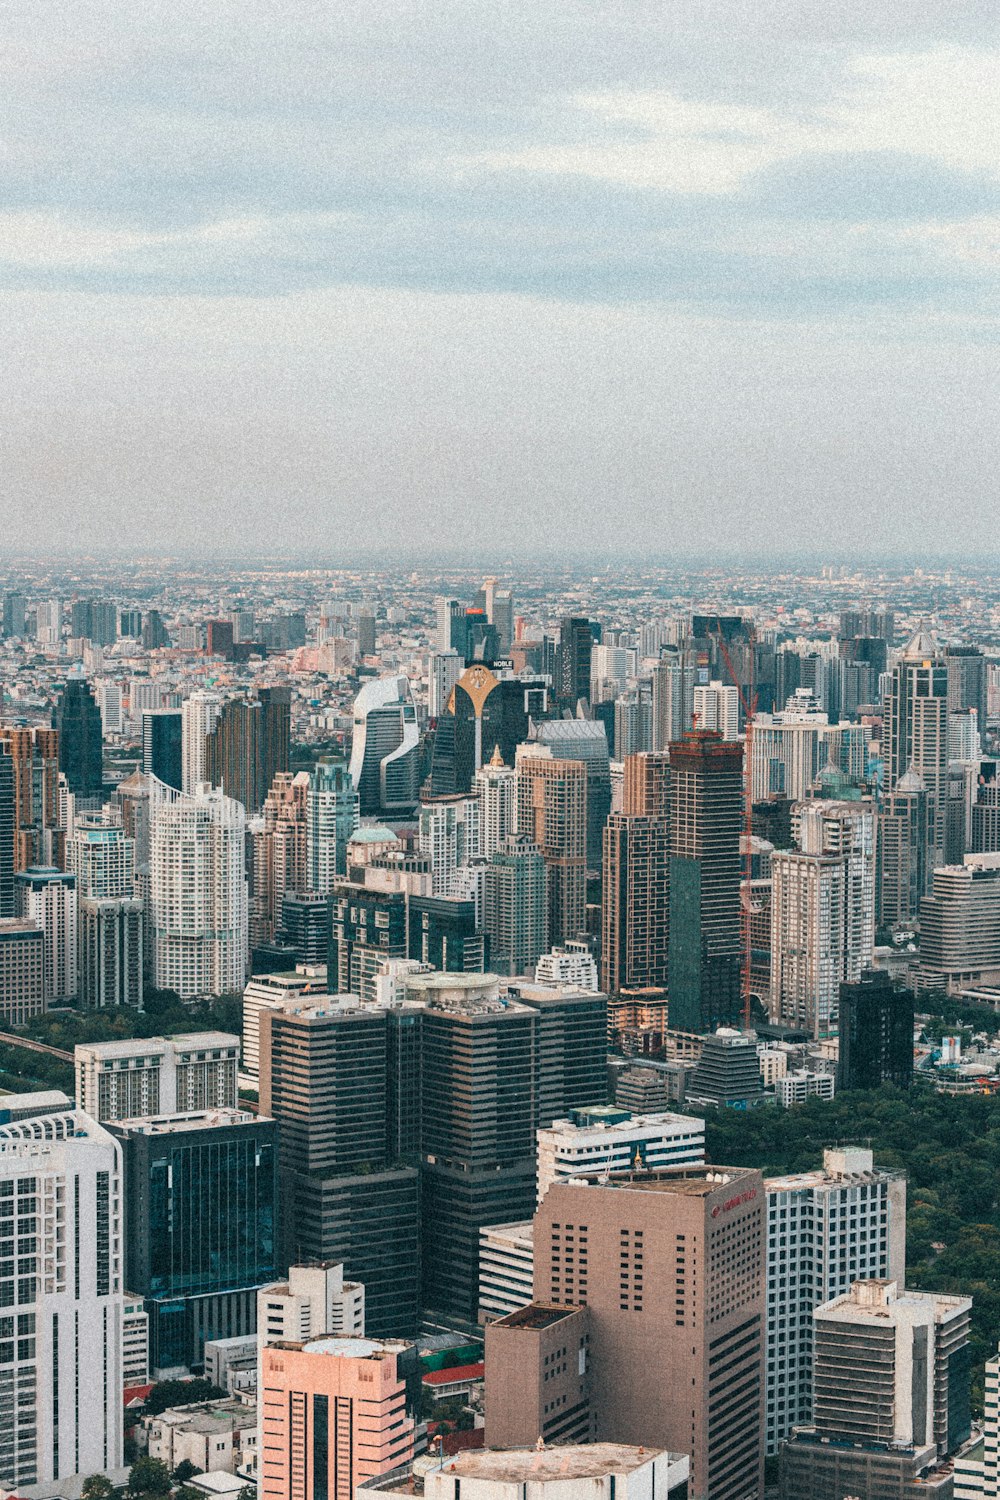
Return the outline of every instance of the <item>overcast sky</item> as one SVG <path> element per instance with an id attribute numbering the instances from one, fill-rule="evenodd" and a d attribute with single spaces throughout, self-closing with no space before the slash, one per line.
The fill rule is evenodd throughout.
<path id="1" fill-rule="evenodd" d="M 350 553 L 365 548 L 691 552 L 768 550 L 997 552 L 998 273 L 1000 261 L 1000 44 L 995 0 L 331 0 L 169 0 L 67 0 L 53 7 L 16 0 L 0 13 L 0 320 L 5 358 L 0 394 L 1 545 Z"/>

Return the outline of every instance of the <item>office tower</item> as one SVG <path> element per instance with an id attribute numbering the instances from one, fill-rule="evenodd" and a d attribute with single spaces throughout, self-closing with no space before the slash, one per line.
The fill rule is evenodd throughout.
<path id="1" fill-rule="evenodd" d="M 19 916 L 42 930 L 44 941 L 44 990 L 46 1006 L 71 1004 L 76 998 L 78 987 L 78 965 L 77 942 L 78 901 L 75 876 L 48 866 L 38 866 L 19 873 L 16 878 L 16 892 Z"/>
<path id="2" fill-rule="evenodd" d="M 812 1427 L 796 1433 L 781 1455 L 780 1488 L 781 1500 L 819 1500 L 823 1497 L 917 1493 L 943 1497 L 952 1493 L 952 1468 L 940 1464 L 970 1435 L 968 1334 L 972 1299 L 905 1290 L 893 1279 L 856 1280 L 848 1292 L 821 1305 L 815 1312 L 814 1418 Z"/>
<path id="3" fill-rule="evenodd" d="M 465 669 L 464 657 L 452 649 L 432 652 L 429 659 L 428 676 L 428 711 L 430 718 L 437 719 L 447 711 L 452 692 L 462 673 Z"/>
<path id="4" fill-rule="evenodd" d="M 524 675 L 514 676 L 505 669 L 494 671 L 477 661 L 467 668 L 454 686 L 448 711 L 438 719 L 431 770 L 432 791 L 469 793 L 476 772 L 490 761 L 498 748 L 503 763 L 513 764 L 517 746 L 528 738 L 531 720 L 545 714 L 549 707 L 549 687 L 546 677 Z"/>
<path id="5" fill-rule="evenodd" d="M 627 816 L 634 815 L 657 818 L 665 821 L 669 814 L 669 753 L 665 751 L 636 754 L 625 758 L 623 772 L 622 813 Z"/>
<path id="6" fill-rule="evenodd" d="M 569 1118 L 555 1120 L 551 1126 L 537 1131 L 537 1199 L 540 1204 L 554 1181 L 630 1170 L 684 1167 L 704 1164 L 705 1122 L 694 1117 L 667 1113 L 634 1116 L 628 1110 L 607 1106 L 571 1110 Z"/>
<path id="7" fill-rule="evenodd" d="M 420 1302 L 418 1178 L 415 1166 L 398 1165 L 400 1152 L 390 1138 L 389 1043 L 390 1014 L 384 1009 L 363 1009 L 352 996 L 304 999 L 283 1009 L 261 1008 L 258 1015 L 260 1106 L 278 1120 L 290 1259 L 342 1260 L 349 1275 L 365 1284 L 368 1328 L 375 1332 L 416 1327 Z"/>
<path id="8" fill-rule="evenodd" d="M 248 946 L 248 906 L 245 848 L 245 814 L 242 805 L 217 790 L 202 785 L 191 795 L 178 793 L 153 780 L 150 793 L 150 910 L 153 950 L 153 977 L 156 988 L 173 990 L 183 998 L 240 993 L 245 983 Z"/>
<path id="9" fill-rule="evenodd" d="M 933 872 L 932 892 L 920 902 L 920 973 L 922 987 L 956 989 L 978 984 L 993 984 L 1000 981 L 1000 868 L 987 856 L 980 860 L 971 855 L 965 865 L 941 867 Z"/>
<path id="10" fill-rule="evenodd" d="M 290 1266 L 287 1279 L 264 1287 L 259 1291 L 257 1326 L 259 1342 L 264 1345 L 287 1340 L 302 1341 L 325 1334 L 340 1337 L 363 1337 L 365 1333 L 365 1288 L 361 1283 L 345 1281 L 343 1263 L 320 1262 L 315 1264 Z"/>
<path id="11" fill-rule="evenodd" d="M 970 762 L 979 758 L 982 752 L 979 723 L 975 709 L 960 709 L 949 712 L 948 721 L 948 760 Z"/>
<path id="12" fill-rule="evenodd" d="M 989 853 L 1000 852 L 1000 783 L 996 779 L 996 771 L 994 762 L 991 776 L 988 780 L 981 774 L 974 802 L 971 809 L 970 828 L 971 853 Z"/>
<path id="13" fill-rule="evenodd" d="M 647 682 L 639 682 L 615 699 L 614 704 L 613 732 L 615 754 L 620 760 L 632 754 L 650 751 L 653 743 L 651 690 Z"/>
<path id="14" fill-rule="evenodd" d="M 516 758 L 517 784 L 517 831 L 537 845 L 545 860 L 548 878 L 549 940 L 558 943 L 578 936 L 585 926 L 587 851 L 587 768 L 582 759 L 556 758 L 551 746 L 535 743 L 518 746 Z"/>
<path id="15" fill-rule="evenodd" d="M 670 844 L 667 820 L 661 817 L 612 814 L 605 826 L 602 893 L 602 987 L 609 995 L 631 987 L 663 987 L 667 982 L 669 938 L 669 874 Z"/>
<path id="16" fill-rule="evenodd" d="M 97 599 L 75 600 L 71 605 L 70 620 L 70 637 L 84 638 L 102 646 L 113 645 L 118 636 L 117 607 L 109 601 Z"/>
<path id="17" fill-rule="evenodd" d="M 740 936 L 741 832 L 743 813 L 742 746 L 723 741 L 717 732 L 697 731 L 670 746 L 669 817 L 670 821 L 668 986 L 670 995 L 670 1023 L 673 1029 L 703 1032 L 736 1019 L 740 1012 Z"/>
<path id="18" fill-rule="evenodd" d="M 114 1139 L 92 1119 L 78 1110 L 28 1119 L 0 1127 L 0 1251 L 9 1275 L 17 1265 L 17 1279 L 0 1282 L 4 1297 L 0 1386 L 0 1484 L 12 1490 L 120 1468 L 123 1454 L 122 1401 L 123 1242 L 121 1153 Z"/>
<path id="19" fill-rule="evenodd" d="M 483 928 L 490 942 L 490 963 L 495 972 L 508 975 L 528 973 L 548 947 L 548 900 L 546 863 L 538 847 L 525 836 L 509 835 L 493 852 L 485 876 Z"/>
<path id="20" fill-rule="evenodd" d="M 705 1038 L 700 1057 L 687 1086 L 686 1102 L 697 1107 L 704 1106 L 750 1108 L 765 1102 L 757 1054 L 755 1032 L 739 1032 L 729 1028 L 722 1028 Z"/>
<path id="21" fill-rule="evenodd" d="M 0 919 L 12 917 L 16 911 L 16 904 L 14 880 L 16 863 L 17 837 L 14 763 L 6 745 L 0 742 Z"/>
<path id="22" fill-rule="evenodd" d="M 607 699 L 613 699 L 625 692 L 630 679 L 636 676 L 638 663 L 636 649 L 607 644 L 593 646 L 591 661 L 591 703 L 597 703 Z"/>
<path id="23" fill-rule="evenodd" d="M 243 995 L 243 1016 L 241 1070 L 256 1081 L 259 1075 L 260 1045 L 260 1014 L 263 1009 L 281 1009 L 292 1008 L 303 999 L 322 996 L 327 993 L 325 968 L 314 970 L 303 964 L 296 971 L 255 974 L 248 982 Z"/>
<path id="24" fill-rule="evenodd" d="M 367 878 L 386 877 L 381 886 L 339 881 L 333 892 L 332 935 L 330 954 L 330 989 L 358 994 L 365 1000 L 374 999 L 377 973 L 386 959 L 416 959 L 435 969 L 481 973 L 485 967 L 485 938 L 477 924 L 473 902 L 459 897 L 436 897 L 423 893 L 431 884 L 423 857 L 418 858 L 421 871 L 409 876 L 402 865 L 394 867 L 386 860 L 365 870 Z"/>
<path id="25" fill-rule="evenodd" d="M 233 636 L 234 644 L 248 643 L 254 640 L 256 624 L 255 615 L 252 608 L 242 607 L 231 611 L 230 618 L 233 628 Z"/>
<path id="26" fill-rule="evenodd" d="M 892 793 L 900 779 L 911 769 L 922 781 L 927 794 L 928 814 L 928 844 L 924 876 L 928 881 L 933 870 L 944 863 L 946 795 L 948 764 L 948 666 L 933 635 L 922 624 L 908 643 L 901 659 L 892 670 L 885 706 L 883 736 L 884 790 Z"/>
<path id="27" fill-rule="evenodd" d="M 359 656 L 363 658 L 376 655 L 376 619 L 373 613 L 363 613 L 358 616 L 357 623 L 357 635 Z"/>
<path id="28" fill-rule="evenodd" d="M 869 608 L 863 609 L 840 611 L 838 634 L 840 638 L 863 637 L 879 638 L 891 643 L 894 637 L 895 629 L 894 611 L 886 608 Z"/>
<path id="29" fill-rule="evenodd" d="M 3 633 L 5 637 L 23 637 L 25 633 L 25 612 L 27 601 L 23 593 L 9 592 L 4 596 L 3 611 Z"/>
<path id="30" fill-rule="evenodd" d="M 588 868 L 599 871 L 601 865 L 603 829 L 610 811 L 610 778 L 609 755 L 606 732 L 603 723 L 591 720 L 546 720 L 532 727 L 531 740 L 548 748 L 554 756 L 563 760 L 576 760 L 582 762 L 586 769 L 587 843 L 586 847 Z"/>
<path id="31" fill-rule="evenodd" d="M 671 743 L 679 739 L 692 728 L 695 670 L 690 651 L 675 649 L 663 650 L 652 672 L 652 748 L 654 752 L 665 751 Z"/>
<path id="32" fill-rule="evenodd" d="M 171 1116 L 193 1111 L 234 1110 L 238 1103 L 237 1075 L 240 1061 L 239 1038 L 221 1032 L 194 1032 L 173 1037 L 81 1044 L 75 1048 L 76 1097 L 78 1106 L 101 1123 L 153 1116 Z"/>
<path id="33" fill-rule="evenodd" d="M 206 653 L 211 656 L 218 656 L 228 659 L 232 659 L 234 642 L 234 631 L 232 622 L 220 619 L 211 619 L 206 622 Z"/>
<path id="34" fill-rule="evenodd" d="M 890 927 L 915 922 L 926 886 L 925 865 L 929 847 L 927 794 L 923 783 L 912 766 L 882 801 L 878 814 L 878 835 L 876 843 L 877 875 L 875 886 L 877 925 Z M 973 846 L 976 838 L 976 811 L 973 807 Z"/>
<path id="35" fill-rule="evenodd" d="M 0 921 L 0 1021 L 5 1026 L 19 1026 L 46 1009 L 45 977 L 45 941 L 42 929 L 33 922 L 14 917 L 2 917 Z"/>
<path id="36" fill-rule="evenodd" d="M 142 718 L 142 769 L 144 773 L 152 774 L 167 785 L 177 790 L 182 790 L 182 711 L 174 709 L 163 708 L 144 712 Z"/>
<path id="37" fill-rule="evenodd" d="M 326 966 L 331 935 L 332 895 L 320 891 L 308 890 L 304 891 L 285 891 L 282 904 L 280 933 L 283 939 L 295 952 L 297 962 L 311 967 Z"/>
<path id="38" fill-rule="evenodd" d="M 439 652 L 457 651 L 464 659 L 465 651 L 464 609 L 459 601 L 439 596 L 434 601 L 436 624 L 436 644 Z"/>
<path id="39" fill-rule="evenodd" d="M 504 763 L 499 748 L 495 747 L 491 761 L 476 771 L 473 783 L 473 793 L 478 796 L 480 808 L 480 852 L 484 858 L 490 859 L 514 831 L 516 819 L 516 792 L 517 776 L 514 768 Z"/>
<path id="40" fill-rule="evenodd" d="M 194 693 L 182 704 L 182 791 L 190 794 L 199 784 L 208 780 L 206 746 L 208 737 L 214 728 L 222 708 L 222 698 L 214 692 L 199 691 Z"/>
<path id="41" fill-rule="evenodd" d="M 141 610 L 132 608 L 123 608 L 119 614 L 119 635 L 122 637 L 137 638 L 141 636 L 142 628 L 142 615 Z"/>
<path id="42" fill-rule="evenodd" d="M 975 711 L 980 732 L 984 731 L 987 723 L 986 678 L 986 660 L 981 650 L 973 646 L 948 646 L 945 653 L 947 674 L 949 712 Z"/>
<path id="43" fill-rule="evenodd" d="M 911 1086 L 913 1071 L 914 999 L 912 992 L 895 988 L 887 972 L 868 969 L 852 982 L 842 984 L 840 990 L 840 1034 L 838 1088 L 842 1090 L 874 1090 L 886 1082 L 903 1089 Z"/>
<path id="44" fill-rule="evenodd" d="M 182 1372 L 201 1363 L 204 1339 L 253 1334 L 256 1326 L 256 1294 L 259 1287 L 274 1281 L 281 1268 L 278 1238 L 278 1170 L 275 1121 L 235 1109 L 212 1108 L 200 1111 L 155 1115 L 108 1123 L 122 1145 L 124 1167 L 126 1283 L 143 1301 L 150 1318 L 150 1359 L 155 1379 Z"/>
<path id="45" fill-rule="evenodd" d="M 448 894 L 457 868 L 480 856 L 480 806 L 478 798 L 459 795 L 437 796 L 422 794 L 419 810 L 418 839 L 420 851 L 430 860 L 434 894 Z"/>
<path id="46" fill-rule="evenodd" d="M 308 866 L 307 849 L 309 773 L 301 772 L 294 774 L 286 771 L 277 773 L 264 801 L 261 826 L 255 826 L 251 832 L 252 852 L 252 878 L 250 896 L 250 940 L 253 947 L 274 942 L 276 933 L 281 925 L 283 903 L 286 893 L 306 889 L 308 885 Z"/>
<path id="47" fill-rule="evenodd" d="M 721 681 L 713 680 L 707 684 L 695 686 L 693 710 L 698 728 L 717 731 L 725 741 L 733 741 L 740 737 L 740 712 L 739 689 L 734 686 L 726 686 Z"/>
<path id="48" fill-rule="evenodd" d="M 102 723 L 102 733 L 105 738 L 112 735 L 119 735 L 123 732 L 124 722 L 122 683 L 113 679 L 103 679 L 96 684 L 98 705 L 100 710 Z"/>
<path id="49" fill-rule="evenodd" d="M 902 1281 L 905 1272 L 906 1180 L 902 1173 L 876 1169 L 870 1149 L 848 1147 L 824 1150 L 822 1170 L 795 1173 L 765 1181 L 767 1208 L 767 1348 L 765 1393 L 766 1453 L 774 1455 L 796 1426 L 811 1424 L 813 1416 L 814 1310 L 820 1304 L 848 1293 L 854 1281 L 877 1278 Z"/>
<path id="50" fill-rule="evenodd" d="M 591 1177 L 584 1183 L 555 1182 L 534 1217 L 536 1304 L 575 1324 L 554 1330 L 560 1347 L 572 1345 L 573 1396 L 557 1415 L 565 1422 L 577 1407 L 576 1420 L 591 1439 L 683 1451 L 691 1456 L 690 1500 L 753 1500 L 763 1494 L 764 1198 L 760 1172 L 726 1167 L 691 1168 Z M 532 1443 L 543 1433 L 527 1429 L 538 1417 L 526 1408 L 522 1393 L 537 1378 L 530 1343 L 520 1336 L 517 1313 L 486 1328 L 486 1423 L 488 1444 Z M 578 1371 L 583 1367 L 590 1378 L 581 1394 Z M 582 1366 L 576 1362 L 580 1347 L 586 1352 Z"/>
<path id="51" fill-rule="evenodd" d="M 85 797 L 100 796 L 103 789 L 101 715 L 89 684 L 82 679 L 72 679 L 66 683 L 53 711 L 52 724 L 58 735 L 59 769 L 66 777 L 69 788 L 76 795 Z"/>
<path id="52" fill-rule="evenodd" d="M 594 639 L 590 621 L 584 617 L 567 616 L 560 621 L 560 637 L 556 660 L 556 690 L 561 703 L 575 712 L 579 701 L 588 699 L 591 674 L 591 657 Z"/>
<path id="53" fill-rule="evenodd" d="M 506 653 L 510 651 L 514 640 L 514 615 L 513 594 L 510 589 L 494 589 L 491 606 L 488 611 L 488 618 L 497 631 L 497 641 L 499 652 Z"/>
<path id="54" fill-rule="evenodd" d="M 851 783 L 861 783 L 865 773 L 868 731 L 864 725 L 830 722 L 828 714 L 814 707 L 811 693 L 805 692 L 794 694 L 783 711 L 756 715 L 751 731 L 753 739 L 753 796 L 755 802 L 774 797 L 802 800 L 807 797 L 824 767 L 831 763 L 841 770 Z"/>
<path id="55" fill-rule="evenodd" d="M 254 698 L 226 700 L 205 743 L 205 779 L 242 804 L 249 813 L 259 812 L 276 775 L 288 769 L 290 753 L 290 691 L 286 688 L 262 688 Z"/>
<path id="56" fill-rule="evenodd" d="M 258 1381 L 260 1473 L 259 1492 L 263 1500 L 287 1500 L 293 1496 L 325 1497 L 329 1500 L 351 1500 L 362 1482 L 409 1464 L 414 1454 L 415 1421 L 419 1413 L 419 1370 L 414 1346 L 403 1341 L 320 1337 L 305 1341 L 287 1341 L 279 1347 L 261 1346 Z"/>
<path id="57" fill-rule="evenodd" d="M 543 1127 L 566 1115 L 570 1109 L 604 1105 L 608 1095 L 607 1064 L 607 999 L 603 994 L 569 985 L 555 988 L 523 980 L 508 989 L 518 1002 L 535 1012 L 536 1124 Z"/>
<path id="58" fill-rule="evenodd" d="M 151 609 L 144 614 L 141 630 L 141 644 L 145 650 L 154 650 L 169 646 L 170 639 L 159 610 Z"/>
<path id="59" fill-rule="evenodd" d="M 363 687 L 354 702 L 353 735 L 349 778 L 359 794 L 360 816 L 409 815 L 416 804 L 420 777 L 419 733 L 410 685 L 405 675 L 393 675 L 370 681 Z"/>

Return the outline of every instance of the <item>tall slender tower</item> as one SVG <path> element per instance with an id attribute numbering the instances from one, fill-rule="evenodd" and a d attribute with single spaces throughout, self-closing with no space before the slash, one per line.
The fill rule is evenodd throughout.
<path id="1" fill-rule="evenodd" d="M 103 787 L 102 754 L 102 724 L 100 711 L 89 684 L 84 679 L 73 679 L 67 682 L 53 712 L 53 727 L 59 732 L 59 768 L 65 775 L 70 791 L 81 797 L 100 797 Z"/>
<path id="2" fill-rule="evenodd" d="M 549 746 L 532 743 L 519 746 L 516 753 L 517 787 L 517 831 L 539 846 L 548 872 L 549 940 L 556 944 L 578 936 L 585 926 L 587 847 L 587 770 L 583 760 L 556 759 Z"/>
<path id="3" fill-rule="evenodd" d="M 739 1020 L 741 1006 L 740 991 L 741 833 L 743 821 L 742 745 L 724 741 L 716 731 L 696 731 L 670 746 L 670 891 L 669 1017 L 671 1028 L 701 1033 Z"/>
<path id="4" fill-rule="evenodd" d="M 912 768 L 927 793 L 927 857 L 925 863 L 925 895 L 929 890 L 933 869 L 944 864 L 948 762 L 948 664 L 934 636 L 922 622 L 908 643 L 901 658 L 892 671 L 884 716 L 884 790 L 890 794 Z"/>
<path id="5" fill-rule="evenodd" d="M 201 783 L 207 781 L 206 742 L 208 736 L 214 728 L 222 707 L 222 699 L 217 693 L 203 691 L 192 693 L 182 706 L 182 790 L 189 794 Z"/>

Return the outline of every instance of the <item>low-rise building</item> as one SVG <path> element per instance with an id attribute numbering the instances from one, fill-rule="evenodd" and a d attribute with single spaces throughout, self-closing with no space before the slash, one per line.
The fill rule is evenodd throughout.
<path id="1" fill-rule="evenodd" d="M 776 1079 L 774 1087 L 775 1100 L 782 1108 L 804 1103 L 809 1097 L 818 1097 L 824 1099 L 833 1099 L 835 1091 L 835 1078 L 832 1074 L 811 1072 L 805 1069 L 801 1069 Z"/>
<path id="2" fill-rule="evenodd" d="M 142 1424 L 147 1436 L 149 1457 L 162 1460 L 171 1471 L 186 1460 L 200 1472 L 230 1471 L 255 1472 L 257 1451 L 257 1412 L 255 1406 L 232 1397 L 171 1408 L 157 1415 L 144 1418 Z"/>
<path id="3" fill-rule="evenodd" d="M 688 1456 L 651 1448 L 612 1443 L 562 1445 L 545 1449 L 470 1450 L 441 1458 L 426 1457 L 391 1474 L 364 1483 L 356 1490 L 356 1500 L 394 1500 L 401 1495 L 424 1496 L 426 1500 L 529 1500 L 576 1500 L 585 1495 L 588 1500 L 668 1500 L 686 1493 L 689 1470 Z"/>

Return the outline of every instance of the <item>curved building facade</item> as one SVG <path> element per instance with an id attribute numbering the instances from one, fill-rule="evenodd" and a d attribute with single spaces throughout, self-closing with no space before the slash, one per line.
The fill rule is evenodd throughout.
<path id="1" fill-rule="evenodd" d="M 417 801 L 420 775 L 419 733 L 414 703 L 408 679 L 402 675 L 390 675 L 365 684 L 355 699 L 350 776 L 359 796 L 361 816 L 411 813 Z"/>

